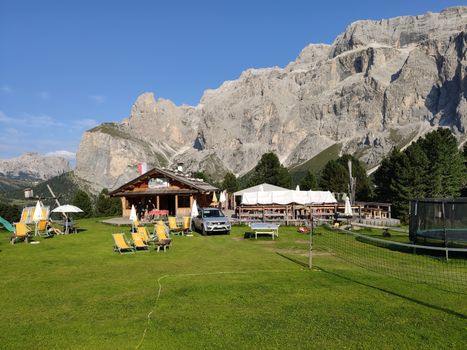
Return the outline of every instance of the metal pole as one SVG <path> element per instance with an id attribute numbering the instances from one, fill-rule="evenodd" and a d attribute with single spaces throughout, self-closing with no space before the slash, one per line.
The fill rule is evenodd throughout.
<path id="1" fill-rule="evenodd" d="M 314 228 L 313 215 L 311 218 L 311 227 L 309 243 L 309 262 L 308 266 L 311 271 L 312 268 L 312 264 L 313 246 L 313 238 Z"/>
<path id="2" fill-rule="evenodd" d="M 444 237 L 444 241 L 446 249 L 446 259 L 447 263 L 449 259 L 448 255 L 448 251 L 447 247 L 448 243 L 447 240 L 446 223 L 445 203 L 443 200 L 442 205 L 442 211 L 443 219 Z"/>

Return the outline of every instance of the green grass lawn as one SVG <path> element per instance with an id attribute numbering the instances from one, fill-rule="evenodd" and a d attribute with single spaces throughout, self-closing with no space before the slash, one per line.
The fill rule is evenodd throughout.
<path id="1" fill-rule="evenodd" d="M 235 227 L 231 235 L 174 237 L 173 246 L 167 253 L 151 251 L 128 255 L 114 254 L 111 233 L 117 232 L 118 228 L 101 224 L 95 218 L 78 222 L 83 231 L 78 234 L 42 239 L 35 245 L 20 243 L 13 246 L 8 243 L 8 233 L 0 231 L 0 349 L 159 349 L 202 349 L 206 348 L 255 349 L 314 348 L 318 349 L 435 348 L 464 349 L 467 338 L 467 303 L 467 295 L 442 291 L 423 284 L 413 284 L 365 270 L 318 249 L 314 258 L 315 270 L 310 271 L 302 265 L 307 262 L 307 236 L 296 232 L 295 228 L 281 228 L 279 239 L 273 241 L 265 236 L 257 240 L 243 239 L 246 227 Z M 320 238 L 318 234 L 315 238 L 318 247 Z"/>

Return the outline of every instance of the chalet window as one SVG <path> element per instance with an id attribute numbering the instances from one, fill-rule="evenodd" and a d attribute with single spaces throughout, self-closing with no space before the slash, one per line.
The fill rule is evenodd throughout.
<path id="1" fill-rule="evenodd" d="M 189 208 L 190 206 L 190 196 L 178 196 L 178 208 Z"/>

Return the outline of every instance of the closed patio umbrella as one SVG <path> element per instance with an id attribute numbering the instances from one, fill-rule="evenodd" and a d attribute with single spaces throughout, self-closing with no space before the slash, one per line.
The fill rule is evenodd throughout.
<path id="1" fill-rule="evenodd" d="M 349 197 L 346 197 L 345 202 L 345 206 L 344 215 L 347 217 L 352 217 L 353 215 L 353 214 L 350 202 Z"/>
<path id="2" fill-rule="evenodd" d="M 225 190 L 220 193 L 219 202 L 221 203 L 222 207 L 225 207 L 226 197 L 226 192 Z"/>
<path id="3" fill-rule="evenodd" d="M 132 205 L 130 213 L 129 219 L 134 222 L 134 221 L 138 220 L 138 219 L 135 207 L 136 206 Z"/>
<path id="4" fill-rule="evenodd" d="M 38 235 L 38 225 L 39 221 L 43 220 L 42 207 L 39 200 L 38 202 L 37 200 L 36 206 L 34 211 L 33 220 L 35 223 L 35 235 Z"/>

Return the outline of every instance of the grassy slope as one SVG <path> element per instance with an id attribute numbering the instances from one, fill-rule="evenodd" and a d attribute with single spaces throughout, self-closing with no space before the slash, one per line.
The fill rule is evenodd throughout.
<path id="1" fill-rule="evenodd" d="M 185 348 L 278 348 L 444 348 L 461 349 L 467 340 L 466 320 L 436 309 L 442 307 L 467 314 L 466 296 L 444 292 L 422 285 L 415 285 L 366 271 L 329 255 L 318 253 L 314 261 L 322 270 L 310 272 L 300 265 L 280 256 L 276 251 L 305 262 L 306 237 L 295 232 L 294 228 L 282 228 L 279 240 L 242 240 L 244 228 L 235 228 L 231 236 L 189 237 L 175 237 L 173 249 L 166 253 L 149 252 L 121 256 L 112 252 L 111 234 L 116 228 L 96 223 L 95 219 L 80 221 L 80 227 L 86 229 L 77 235 L 55 237 L 34 245 L 19 244 L 12 246 L 8 244 L 7 233 L 0 232 L 0 307 L 2 311 L 0 339 L 3 348 L 54 348 L 121 349 L 134 348 L 141 340 L 147 324 L 147 314 L 154 310 L 141 349 L 160 348 L 176 349 Z M 157 307 L 155 303 L 159 289 L 158 278 L 162 287 Z M 412 298 L 437 307 L 422 305 L 407 298 Z"/>
<path id="2" fill-rule="evenodd" d="M 321 152 L 317 155 L 311 159 L 305 162 L 293 167 L 289 168 L 294 184 L 298 184 L 302 181 L 308 170 L 312 171 L 314 174 L 318 174 L 324 167 L 328 161 L 338 158 L 342 145 L 340 144 L 334 144 Z"/>

